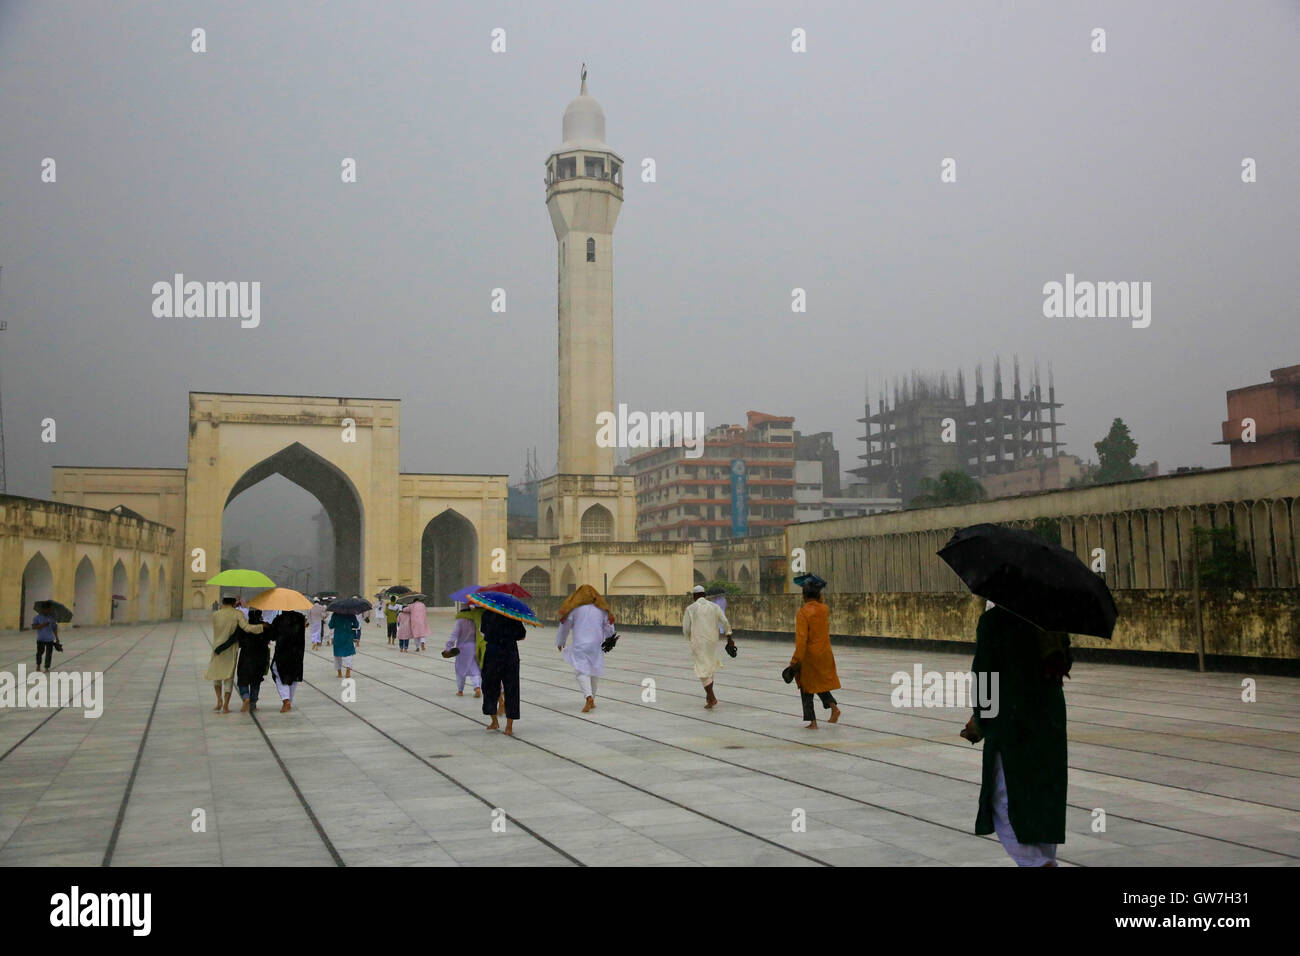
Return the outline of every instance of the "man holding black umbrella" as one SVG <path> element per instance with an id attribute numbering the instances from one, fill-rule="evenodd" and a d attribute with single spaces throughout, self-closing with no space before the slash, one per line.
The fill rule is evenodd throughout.
<path id="1" fill-rule="evenodd" d="M 41 600 L 34 605 L 35 615 L 32 621 L 32 628 L 37 631 L 36 666 L 38 671 L 42 669 L 42 654 L 44 654 L 44 663 L 43 670 L 49 674 L 53 651 L 58 639 L 58 626 L 49 603 Z"/>

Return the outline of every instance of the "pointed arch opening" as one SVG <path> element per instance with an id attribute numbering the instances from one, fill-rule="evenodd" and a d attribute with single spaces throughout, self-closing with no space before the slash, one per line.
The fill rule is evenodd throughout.
<path id="1" fill-rule="evenodd" d="M 582 541 L 609 541 L 613 539 L 613 517 L 610 511 L 601 504 L 593 504 L 583 513 L 580 524 L 580 537 Z"/>
<path id="2" fill-rule="evenodd" d="M 153 596 L 150 573 L 146 563 L 142 563 L 139 570 L 137 590 L 137 605 L 139 609 L 138 620 L 142 622 L 154 619 Z"/>
<path id="3" fill-rule="evenodd" d="M 111 600 L 110 623 L 119 623 L 131 620 L 127 572 L 122 560 L 118 559 L 113 567 L 112 578 L 112 595 Z"/>
<path id="4" fill-rule="evenodd" d="M 534 566 L 525 573 L 520 580 L 520 585 L 535 597 L 542 597 L 549 596 L 551 589 L 551 577 L 548 571 L 539 566 Z"/>
<path id="5" fill-rule="evenodd" d="M 35 602 L 54 598 L 52 569 L 43 554 L 37 551 L 25 565 L 21 582 L 20 627 L 28 628 L 35 612 L 33 606 Z"/>
<path id="6" fill-rule="evenodd" d="M 364 518 L 360 496 L 350 479 L 336 465 L 296 441 L 248 469 L 230 489 L 223 512 L 222 548 L 223 562 L 236 566 L 260 565 L 276 582 L 305 591 L 330 588 L 344 594 L 362 593 Z M 269 515 L 277 523 L 262 533 L 255 515 Z M 235 500 L 264 482 L 268 483 L 238 504 Z"/>
<path id="7" fill-rule="evenodd" d="M 93 563 L 87 554 L 78 562 L 74 577 L 74 623 L 80 626 L 90 626 L 97 622 L 97 577 Z"/>
<path id="8" fill-rule="evenodd" d="M 450 595 L 457 590 L 477 583 L 478 551 L 477 533 L 471 521 L 450 507 L 428 522 L 423 531 L 421 543 L 421 579 L 420 590 L 430 598 L 433 606 L 452 606 Z"/>
<path id="9" fill-rule="evenodd" d="M 618 572 L 609 583 L 609 594 L 666 594 L 664 582 L 657 572 L 641 561 L 636 560 Z"/>

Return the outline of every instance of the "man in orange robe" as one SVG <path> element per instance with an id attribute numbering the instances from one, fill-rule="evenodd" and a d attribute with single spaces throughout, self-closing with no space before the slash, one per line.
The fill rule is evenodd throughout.
<path id="1" fill-rule="evenodd" d="M 808 721 L 807 729 L 817 729 L 813 700 L 814 693 L 819 696 L 823 706 L 831 711 L 829 722 L 838 722 L 840 711 L 831 691 L 841 688 L 829 639 L 829 609 L 821 599 L 822 580 L 810 574 L 801 582 L 804 603 L 796 617 L 796 647 L 789 666 L 795 670 L 795 679 L 801 693 L 804 720 Z"/>

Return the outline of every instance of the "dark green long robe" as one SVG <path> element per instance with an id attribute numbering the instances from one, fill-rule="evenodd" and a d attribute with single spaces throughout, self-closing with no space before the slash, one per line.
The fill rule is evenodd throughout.
<path id="1" fill-rule="evenodd" d="M 984 734 L 982 778 L 975 834 L 994 833 L 992 806 L 997 752 L 1002 755 L 1010 822 L 1020 843 L 1064 843 L 1067 779 L 1066 703 L 1060 682 L 1045 676 L 1043 663 L 1044 631 L 999 606 L 982 614 L 977 629 L 973 687 L 979 687 L 980 673 L 998 673 L 998 712 L 995 718 L 983 717 L 975 710 L 975 723 Z"/>

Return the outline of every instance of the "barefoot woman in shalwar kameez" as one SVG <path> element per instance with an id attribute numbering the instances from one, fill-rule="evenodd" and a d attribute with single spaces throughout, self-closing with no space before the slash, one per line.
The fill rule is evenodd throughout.
<path id="1" fill-rule="evenodd" d="M 461 612 L 456 615 L 455 625 L 442 653 L 443 657 L 455 657 L 455 669 L 457 684 L 457 696 L 463 696 L 465 686 L 467 681 L 474 690 L 473 697 L 481 697 L 481 675 L 477 651 L 477 641 L 478 635 L 476 617 L 481 615 L 471 615 L 465 612 Z"/>
<path id="2" fill-rule="evenodd" d="M 579 687 L 586 699 L 582 712 L 587 713 L 595 707 L 594 698 L 597 678 L 604 675 L 604 657 L 603 642 L 614 635 L 613 617 L 606 603 L 593 586 L 583 584 L 561 606 L 558 616 L 560 622 L 556 643 L 564 658 L 574 669 Z M 572 647 L 565 647 L 570 633 L 573 638 Z"/>

